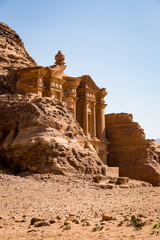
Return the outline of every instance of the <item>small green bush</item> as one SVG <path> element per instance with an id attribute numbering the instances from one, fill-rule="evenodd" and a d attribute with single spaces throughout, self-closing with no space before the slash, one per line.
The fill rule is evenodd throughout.
<path id="1" fill-rule="evenodd" d="M 65 230 L 70 230 L 71 228 L 71 226 L 67 225 L 62 229 Z"/>
<path id="2" fill-rule="evenodd" d="M 159 235 L 159 231 L 153 231 L 149 234 L 151 235 L 155 235 L 153 234 Z"/>
<path id="3" fill-rule="evenodd" d="M 138 219 L 131 220 L 131 223 L 132 221 L 135 225 L 136 224 L 142 220 L 140 219 L 136 218 Z"/>
<path id="4" fill-rule="evenodd" d="M 105 227 L 103 226 L 96 226 L 98 227 L 94 227 L 93 229 L 94 233 L 96 231 L 100 231 Z"/>
<path id="5" fill-rule="evenodd" d="M 141 230 L 143 229 L 141 228 L 143 227 L 139 226 L 134 228 L 136 231 Z"/>

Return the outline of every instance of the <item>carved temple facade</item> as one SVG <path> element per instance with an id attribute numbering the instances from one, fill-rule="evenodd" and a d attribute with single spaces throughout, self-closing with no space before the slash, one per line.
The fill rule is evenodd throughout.
<path id="1" fill-rule="evenodd" d="M 107 148 L 108 142 L 105 135 L 105 109 L 106 105 L 104 99 L 107 93 L 105 88 L 100 89 L 94 82 L 91 77 L 87 75 L 77 78 L 68 76 L 63 73 L 66 67 L 64 62 L 65 58 L 63 54 L 59 51 L 55 58 L 55 65 L 48 67 L 40 67 L 42 66 L 20 69 L 17 72 L 17 92 L 21 94 L 30 93 L 34 93 L 38 94 L 43 97 L 57 98 L 58 100 L 66 102 L 71 112 L 72 112 L 92 144 L 95 148 L 99 156 L 106 165 L 107 163 Z"/>

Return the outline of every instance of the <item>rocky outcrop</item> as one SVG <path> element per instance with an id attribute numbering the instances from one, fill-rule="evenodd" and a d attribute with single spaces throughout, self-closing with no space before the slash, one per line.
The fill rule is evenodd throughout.
<path id="1" fill-rule="evenodd" d="M 8 73 L 8 69 L 10 68 L 14 68 L 16 69 L 20 67 L 20 68 L 27 67 L 36 66 L 36 64 L 35 62 L 30 56 L 25 49 L 24 45 L 21 39 L 17 33 L 13 30 L 6 24 L 4 23 L 0 23 L 0 75 L 7 75 Z"/>
<path id="2" fill-rule="evenodd" d="M 81 128 L 68 108 L 66 104 L 58 100 L 45 97 L 42 98 L 35 94 L 28 94 L 24 96 L 20 95 L 6 95 L 0 95 L 0 164 L 8 167 L 16 172 L 20 171 L 29 170 L 37 172 L 52 172 L 56 173 L 73 172 L 77 171 L 85 173 L 101 173 L 105 171 L 104 165 L 98 156 L 92 145 L 88 141 Z"/>
<path id="3" fill-rule="evenodd" d="M 13 30 L 6 24 L 4 23 L 0 23 L 0 94 L 14 91 L 15 88 L 16 74 L 15 70 L 19 68 L 28 67 L 32 67 L 37 65 L 33 59 L 31 57 L 26 50 L 22 41 L 18 34 Z"/>
<path id="4" fill-rule="evenodd" d="M 137 122 L 133 122 L 132 114 L 120 113 L 118 114 L 106 114 L 106 136 L 110 143 L 108 147 L 109 152 L 108 159 L 108 166 L 113 166 L 119 167 L 119 172 L 120 176 L 127 176 L 131 178 L 146 181 L 151 183 L 154 185 L 160 185 L 160 156 L 158 153 L 158 147 L 154 141 L 150 141 L 145 139 L 145 135 L 143 130 Z"/>
<path id="5" fill-rule="evenodd" d="M 154 140 L 147 140 L 149 143 L 149 151 L 150 155 L 149 153 L 150 159 L 154 160 L 153 159 L 158 162 L 160 162 L 160 144 Z"/>

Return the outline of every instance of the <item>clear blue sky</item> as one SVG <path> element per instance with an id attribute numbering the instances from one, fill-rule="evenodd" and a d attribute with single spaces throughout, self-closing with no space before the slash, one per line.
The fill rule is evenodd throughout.
<path id="1" fill-rule="evenodd" d="M 66 57 L 67 70 L 66 68 L 66 74 L 74 76 L 80 76 L 86 74 L 91 76 L 98 86 L 106 88 L 108 93 L 106 100 L 107 105 L 106 113 L 119 112 L 133 113 L 134 119 L 143 127 L 148 138 L 156 138 L 160 137 L 160 41 L 160 0 L 25 0 L 0 0 L 0 21 L 6 23 L 18 33 L 23 40 L 26 48 L 29 53 L 39 65 L 45 66 L 54 64 L 54 55 L 61 49 Z"/>

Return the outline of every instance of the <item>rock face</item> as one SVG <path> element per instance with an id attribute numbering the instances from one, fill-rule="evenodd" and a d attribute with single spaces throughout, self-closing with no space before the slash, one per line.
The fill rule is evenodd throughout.
<path id="1" fill-rule="evenodd" d="M 79 171 L 85 173 L 103 173 L 105 167 L 91 144 L 90 144 L 79 125 L 65 103 L 63 103 L 58 100 L 45 97 L 42 98 L 35 94 L 28 94 L 24 96 L 20 95 L 6 95 L 0 95 L 0 164 L 9 167 L 16 172 L 27 170 L 39 172 L 51 172 L 58 173 Z"/>
<path id="2" fill-rule="evenodd" d="M 154 141 L 150 141 L 145 139 L 145 135 L 143 130 L 137 122 L 133 122 L 133 118 L 131 114 L 119 113 L 121 114 L 106 114 L 106 134 L 107 138 L 110 142 L 108 149 L 109 150 L 108 161 L 108 166 L 113 166 L 119 167 L 119 172 L 120 176 L 127 176 L 136 179 L 150 182 L 154 185 L 160 185 L 160 159 L 159 150 L 160 150 Z"/>
<path id="3" fill-rule="evenodd" d="M 19 68 L 28 67 L 32 67 L 37 65 L 33 59 L 30 56 L 25 49 L 24 45 L 21 39 L 18 34 L 7 25 L 4 23 L 0 23 L 0 94 L 11 93 L 15 92 L 17 78 L 16 75 L 16 70 Z"/>
<path id="4" fill-rule="evenodd" d="M 158 162 L 159 161 L 160 163 L 160 144 L 157 142 L 153 140 L 148 140 L 150 148 L 149 147 L 150 153 L 150 155 L 153 160 L 153 158 Z"/>
<path id="5" fill-rule="evenodd" d="M 7 75 L 8 73 L 8 68 L 14 68 L 16 69 L 20 67 L 27 67 L 36 66 L 36 65 L 35 61 L 31 58 L 25 49 L 24 45 L 21 39 L 18 34 L 7 25 L 4 23 L 0 23 L 0 75 Z"/>

